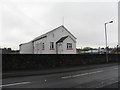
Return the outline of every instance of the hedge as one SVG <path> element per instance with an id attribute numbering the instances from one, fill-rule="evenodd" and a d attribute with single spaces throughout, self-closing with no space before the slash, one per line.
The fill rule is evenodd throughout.
<path id="1" fill-rule="evenodd" d="M 79 66 L 89 65 L 98 64 L 102 64 L 106 63 L 106 55 L 104 54 L 74 54 L 70 55 L 69 53 L 69 55 L 65 54 L 61 55 L 53 54 L 55 55 L 49 55 L 47 54 L 43 55 L 33 54 L 35 55 L 27 54 L 3 54 L 2 57 L 2 68 L 3 72 L 9 71 L 26 70 L 41 70 L 45 69 L 60 68 L 72 67 Z M 109 57 L 109 63 L 116 62 L 118 62 L 118 59 L 120 59 L 120 55 L 114 55 L 110 54 Z"/>

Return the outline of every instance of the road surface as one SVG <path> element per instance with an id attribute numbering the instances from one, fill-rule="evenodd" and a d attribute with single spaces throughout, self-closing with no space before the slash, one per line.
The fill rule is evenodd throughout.
<path id="1" fill-rule="evenodd" d="M 32 76 L 18 77 L 14 77 L 3 79 L 2 82 L 3 82 L 1 86 L 0 84 L 0 87 L 5 88 L 99 88 L 113 84 L 118 82 L 118 65 L 111 65 L 106 67 L 102 67 L 91 69 L 81 70 L 63 73 L 62 72 L 60 73 L 53 74 Z M 117 86 L 113 88 L 118 88 Z"/>
<path id="2" fill-rule="evenodd" d="M 118 87 L 120 90 L 120 81 L 115 83 L 114 83 L 110 85 L 103 87 L 106 88 L 114 88 Z"/>

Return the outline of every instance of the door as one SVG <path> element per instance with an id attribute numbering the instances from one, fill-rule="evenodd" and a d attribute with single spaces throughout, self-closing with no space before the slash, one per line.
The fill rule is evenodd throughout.
<path id="1" fill-rule="evenodd" d="M 39 43 L 39 54 L 42 54 L 42 43 Z"/>
<path id="2" fill-rule="evenodd" d="M 62 43 L 58 43 L 57 46 L 57 48 L 58 54 L 62 54 L 63 52 Z"/>

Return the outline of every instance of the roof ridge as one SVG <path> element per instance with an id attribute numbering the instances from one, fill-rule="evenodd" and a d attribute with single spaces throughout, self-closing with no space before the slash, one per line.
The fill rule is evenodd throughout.
<path id="1" fill-rule="evenodd" d="M 65 27 L 62 25 L 58 27 L 56 27 L 56 28 L 49 31 L 37 37 L 32 40 L 33 41 L 40 38 L 41 37 L 57 29 L 61 27 Z"/>
<path id="2" fill-rule="evenodd" d="M 46 32 L 46 33 L 41 35 L 37 37 L 32 40 L 33 41 L 40 38 L 45 36 L 47 34 L 54 31 L 59 28 L 62 27 L 69 33 L 76 39 L 76 37 L 69 31 L 67 29 L 64 25 L 59 25 L 61 26 L 54 28 L 56 29 L 52 29 L 51 31 Z"/>

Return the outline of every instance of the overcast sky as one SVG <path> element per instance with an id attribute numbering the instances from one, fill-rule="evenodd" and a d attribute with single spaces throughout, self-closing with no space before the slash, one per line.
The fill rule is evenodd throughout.
<path id="1" fill-rule="evenodd" d="M 118 8 L 117 1 L 119 0 L 103 0 L 105 1 L 99 0 L 79 0 L 79 3 L 78 0 L 75 1 L 71 0 L 69 2 L 64 0 L 65 1 L 53 0 L 49 1 L 45 0 L 17 0 L 3 0 L 1 4 L 1 23 L 0 28 L 1 26 L 0 37 L 0 47 L 10 47 L 13 49 L 19 49 L 19 44 L 30 41 L 38 36 L 47 32 L 61 25 L 62 25 L 62 18 L 64 15 L 64 25 L 77 39 L 77 47 L 87 47 L 85 46 L 94 47 L 104 47 L 105 45 L 104 30 L 104 23 L 112 20 L 115 22 L 107 25 L 108 43 L 109 46 L 112 47 L 116 46 L 118 43 Z"/>

